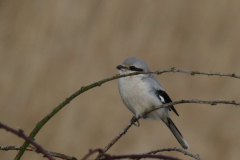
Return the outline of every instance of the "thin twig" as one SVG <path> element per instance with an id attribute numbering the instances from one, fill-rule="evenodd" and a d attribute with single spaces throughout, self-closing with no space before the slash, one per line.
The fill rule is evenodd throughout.
<path id="1" fill-rule="evenodd" d="M 151 73 L 156 74 L 160 74 L 170 72 L 176 72 L 185 73 L 193 75 L 198 74 L 216 76 L 224 76 L 229 77 L 236 78 L 240 79 L 240 76 L 235 75 L 235 73 L 230 74 L 222 73 L 206 72 L 196 71 L 184 70 L 180 69 L 176 69 L 173 67 L 174 68 L 146 72 L 137 72 L 129 74 L 121 75 L 118 74 L 118 75 L 108 78 L 101 80 L 90 85 L 81 87 L 81 89 L 77 91 L 68 98 L 67 98 L 60 104 L 50 113 L 40 121 L 38 122 L 36 126 L 30 134 L 29 137 L 33 139 L 44 125 L 59 111 L 65 106 L 69 103 L 75 98 L 79 95 L 86 91 L 95 87 L 100 86 L 104 83 L 108 82 L 109 81 L 123 77 L 136 75 L 139 74 L 147 74 Z M 21 156 L 25 153 L 24 152 L 30 143 L 26 141 L 22 146 L 20 151 L 18 153 L 15 158 L 15 160 L 20 160 Z"/>
<path id="2" fill-rule="evenodd" d="M 131 121 L 117 136 L 103 149 L 101 153 L 100 152 L 96 158 L 97 159 L 101 158 L 103 152 L 104 153 L 105 153 L 118 141 L 128 130 L 137 120 L 138 122 L 138 119 L 135 119 L 135 121 Z M 133 119 L 136 117 L 131 118 Z"/>
<path id="3" fill-rule="evenodd" d="M 150 109 L 152 110 L 146 111 L 144 115 L 145 115 L 153 111 L 161 108 L 168 107 L 174 105 L 185 103 L 191 103 L 206 104 L 214 105 L 221 104 L 229 104 L 236 105 L 236 106 L 240 105 L 240 103 L 235 102 L 234 100 L 232 101 L 218 101 L 220 100 L 215 101 L 211 101 L 199 100 L 196 99 L 192 100 L 182 100 L 169 103 L 161 105 L 161 106 L 154 108 Z"/>
<path id="4" fill-rule="evenodd" d="M 180 160 L 180 159 L 172 157 L 162 155 L 158 155 L 144 154 L 128 155 L 121 155 L 115 156 L 109 155 L 104 153 L 102 149 L 96 149 L 92 150 L 89 150 L 89 153 L 85 156 L 83 156 L 85 157 L 81 159 L 83 160 L 87 160 L 88 156 L 89 157 L 96 152 L 99 152 L 102 156 L 102 158 L 100 159 L 98 158 L 94 160 L 106 160 L 123 159 L 128 159 L 126 158 L 133 159 L 150 158 L 158 159 L 171 160 Z"/>
<path id="5" fill-rule="evenodd" d="M 240 76 L 236 75 L 235 74 L 235 73 L 230 74 L 228 73 L 220 73 L 212 72 L 198 71 L 194 71 L 179 69 L 175 69 L 175 67 L 174 67 L 170 69 L 157 70 L 155 71 L 151 71 L 148 73 L 159 74 L 160 74 L 168 72 L 173 72 L 186 73 L 192 75 L 198 74 L 201 75 L 217 76 L 222 76 L 236 78 L 240 79 Z"/>
<path id="6" fill-rule="evenodd" d="M 134 155 L 127 155 L 111 156 L 110 155 L 103 157 L 105 158 L 97 159 L 94 160 L 108 160 L 123 159 L 133 159 L 148 158 L 156 159 L 169 160 L 182 160 L 174 157 L 173 157 L 161 155 L 152 155 L 140 154 L 136 154 Z"/>
<path id="7" fill-rule="evenodd" d="M 77 158 L 65 155 L 60 153 L 50 151 L 46 151 L 53 157 L 55 157 L 60 158 L 66 160 L 78 160 Z M 21 146 L 0 146 L 0 150 L 8 151 L 9 150 L 20 150 L 21 148 Z M 26 150 L 27 151 L 31 151 L 39 153 L 40 152 L 33 147 L 32 146 L 28 146 Z"/>
<path id="8" fill-rule="evenodd" d="M 225 104 L 240 105 L 240 103 L 236 103 L 235 101 L 208 101 L 200 100 L 194 99 L 196 100 L 183 100 L 172 102 L 173 103 L 164 104 L 158 107 L 154 108 L 149 111 L 146 111 L 144 115 L 148 114 L 150 112 L 154 111 L 154 110 L 166 107 L 170 107 L 170 106 L 179 104 L 184 103 L 191 103 L 208 104 L 214 105 L 219 104 Z M 104 154 L 108 150 L 123 136 L 132 125 L 132 123 L 130 123 L 108 144 L 107 145 L 103 150 Z M 101 156 L 100 153 L 97 157 L 98 158 L 102 157 Z"/>
<path id="9" fill-rule="evenodd" d="M 196 155 L 193 154 L 182 149 L 178 148 L 165 148 L 167 149 L 163 149 L 151 151 L 146 153 L 147 154 L 155 154 L 159 152 L 170 151 L 177 151 L 183 153 L 185 155 L 187 155 L 191 157 L 196 159 L 197 160 L 201 160 L 198 154 Z"/>
<path id="10" fill-rule="evenodd" d="M 66 160 L 78 160 L 78 159 L 72 156 L 69 156 L 59 153 L 49 151 L 50 155 L 54 157 L 60 158 Z"/>
<path id="11" fill-rule="evenodd" d="M 83 160 L 87 160 L 88 156 L 89 157 L 96 152 L 99 152 L 99 154 L 104 155 L 106 155 L 103 151 L 102 149 L 96 149 L 92 150 L 90 149 L 88 154 L 87 154 L 81 159 Z"/>
<path id="12" fill-rule="evenodd" d="M 22 130 L 19 129 L 18 131 L 5 125 L 1 123 L 0 124 L 0 128 L 2 128 L 6 130 L 7 131 L 11 132 L 16 135 L 17 135 L 30 143 L 41 153 L 45 156 L 50 160 L 55 160 L 49 153 L 38 144 L 35 142 L 30 138 L 25 135 Z"/>

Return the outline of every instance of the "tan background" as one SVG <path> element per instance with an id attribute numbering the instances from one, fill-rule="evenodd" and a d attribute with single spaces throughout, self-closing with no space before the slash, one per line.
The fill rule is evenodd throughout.
<path id="1" fill-rule="evenodd" d="M 62 101 L 80 88 L 97 81 L 117 74 L 115 67 L 128 57 L 132 56 L 140 58 L 146 61 L 151 69 L 164 69 L 174 67 L 182 69 L 208 71 L 240 74 L 240 1 L 236 0 L 200 1 L 140 1 L 136 0 L 108 1 L 49 1 L 45 0 L 33 1 L 2 1 L 0 3 L 0 121 L 14 128 L 20 127 L 28 135 L 38 122 Z M 88 91 L 75 99 L 48 122 L 36 137 L 36 141 L 46 149 L 62 153 L 80 158 L 87 153 L 90 148 L 102 148 L 116 136 L 131 119 L 132 115 L 125 107 L 120 98 L 117 87 L 117 79 L 101 86 Z M 171 117 L 182 133 L 190 146 L 189 152 L 200 155 L 202 159 L 240 159 L 240 107 L 229 105 L 219 105 L 215 106 L 195 104 L 183 104 L 175 106 L 181 117 L 177 117 L 172 112 Z M 240 80 L 224 77 L 194 76 L 178 73 L 168 73 L 157 76 L 172 100 L 191 99 L 214 100 L 235 100 L 240 103 Z M 181 147 L 164 124 L 159 121 L 141 121 L 141 126 L 132 128 L 108 153 L 115 154 L 135 154 L 168 147 Z M 0 130 L 0 145 L 21 145 L 23 140 L 3 130 Z M 13 159 L 17 151 L 0 151 L 0 159 Z M 42 159 L 42 155 L 28 152 L 24 155 L 23 160 Z M 176 151 L 164 154 L 186 159 L 191 159 Z"/>

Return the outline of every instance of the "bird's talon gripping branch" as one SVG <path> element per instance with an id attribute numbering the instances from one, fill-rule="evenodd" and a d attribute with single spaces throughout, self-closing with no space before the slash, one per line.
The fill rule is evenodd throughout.
<path id="1" fill-rule="evenodd" d="M 133 116 L 131 120 L 131 124 L 132 124 L 138 127 L 140 126 L 140 123 L 138 119 L 134 116 Z M 136 123 L 137 121 L 137 125 Z"/>

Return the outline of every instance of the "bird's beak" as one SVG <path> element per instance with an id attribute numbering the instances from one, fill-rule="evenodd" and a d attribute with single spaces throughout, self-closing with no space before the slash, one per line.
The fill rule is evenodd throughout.
<path id="1" fill-rule="evenodd" d="M 118 70 L 122 70 L 120 69 L 127 68 L 121 65 L 119 65 L 116 67 Z"/>

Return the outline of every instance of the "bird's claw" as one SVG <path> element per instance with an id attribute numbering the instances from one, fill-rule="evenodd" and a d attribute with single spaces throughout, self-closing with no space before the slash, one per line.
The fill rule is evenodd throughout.
<path id="1" fill-rule="evenodd" d="M 138 119 L 134 116 L 133 117 L 131 120 L 131 124 L 132 124 L 138 127 L 140 126 L 140 123 Z M 137 121 L 137 125 L 136 123 Z"/>

